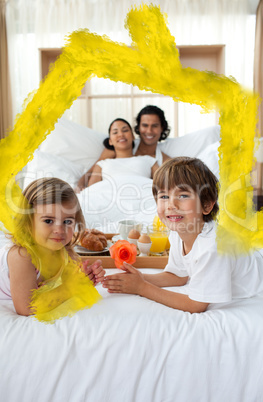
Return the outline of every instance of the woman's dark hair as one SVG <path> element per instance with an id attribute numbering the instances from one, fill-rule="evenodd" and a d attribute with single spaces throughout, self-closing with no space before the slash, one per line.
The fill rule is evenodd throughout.
<path id="1" fill-rule="evenodd" d="M 187 191 L 191 188 L 199 197 L 203 209 L 205 210 L 207 205 L 211 202 L 215 202 L 212 210 L 208 215 L 203 214 L 203 218 L 205 222 L 209 222 L 215 218 L 219 210 L 218 201 L 218 181 L 215 175 L 211 171 L 200 159 L 185 157 L 178 157 L 166 161 L 154 174 L 152 191 L 155 199 L 157 202 L 158 190 L 172 190 L 175 186 Z"/>
<path id="2" fill-rule="evenodd" d="M 109 126 L 108 131 L 108 132 L 110 136 L 110 131 L 112 126 L 114 122 L 119 121 L 121 121 L 127 124 L 131 131 L 132 132 L 134 131 L 129 123 L 129 122 L 122 118 L 117 118 L 113 120 Z M 109 137 L 108 137 L 104 139 L 103 143 L 104 147 L 110 150 L 115 150 L 113 146 L 109 144 Z M 132 143 L 132 147 L 134 147 L 134 140 Z"/>
<path id="3" fill-rule="evenodd" d="M 139 128 L 142 114 L 143 115 L 156 115 L 159 117 L 162 129 L 162 132 L 159 141 L 164 140 L 168 137 L 170 133 L 170 129 L 168 125 L 168 123 L 165 117 L 163 110 L 162 111 L 159 107 L 152 105 L 148 105 L 142 109 L 141 110 L 138 114 L 136 118 L 136 123 L 137 123 L 134 129 L 135 133 L 139 134 L 140 136 Z"/>

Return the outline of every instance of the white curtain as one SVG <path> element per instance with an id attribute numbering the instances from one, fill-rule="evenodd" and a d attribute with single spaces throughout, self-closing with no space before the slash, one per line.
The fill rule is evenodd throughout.
<path id="1" fill-rule="evenodd" d="M 123 0 L 9 0 L 7 6 L 7 27 L 14 114 L 20 112 L 25 97 L 32 91 L 38 88 L 39 82 L 39 48 L 51 48 L 63 46 L 65 35 L 79 28 L 86 28 L 99 34 L 105 34 L 114 40 L 130 44 L 130 38 L 124 27 L 124 21 L 127 13 L 133 4 L 141 5 L 141 1 Z M 255 15 L 251 16 L 249 9 L 249 0 L 150 0 L 143 3 L 160 5 L 162 11 L 167 13 L 168 17 L 169 28 L 178 45 L 215 44 L 226 44 L 225 63 L 225 74 L 235 77 L 237 81 L 246 87 L 253 89 L 253 64 L 255 25 Z M 77 102 L 75 106 L 75 120 L 79 119 L 79 115 L 83 112 Z M 92 123 L 94 129 L 98 128 L 101 120 L 101 114 Z M 118 117 L 119 101 L 110 106 L 117 109 L 115 115 Z M 184 118 L 185 124 L 190 120 L 187 114 Z M 197 130 L 199 122 L 194 122 Z"/>

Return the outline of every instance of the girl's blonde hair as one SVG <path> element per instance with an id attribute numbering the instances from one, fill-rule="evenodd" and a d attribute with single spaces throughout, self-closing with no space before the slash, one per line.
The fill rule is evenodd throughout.
<path id="1" fill-rule="evenodd" d="M 39 205 L 74 203 L 76 212 L 75 214 L 76 226 L 76 233 L 73 239 L 66 245 L 67 249 L 71 249 L 74 245 L 81 237 L 85 229 L 85 220 L 77 197 L 71 186 L 67 183 L 57 178 L 42 178 L 36 180 L 29 184 L 23 192 L 23 196 L 20 203 L 20 211 L 16 217 L 16 230 L 13 239 L 16 244 L 24 247 L 34 245 L 34 240 L 32 235 L 33 229 L 33 219 L 35 207 Z"/>
<path id="2" fill-rule="evenodd" d="M 212 211 L 207 215 L 203 215 L 204 222 L 208 222 L 214 219 L 219 210 L 218 203 L 218 181 L 216 177 L 202 161 L 196 158 L 184 157 L 178 157 L 166 161 L 154 174 L 152 191 L 156 202 L 159 189 L 160 190 L 171 190 L 178 187 L 184 190 L 189 190 L 190 187 L 199 197 L 203 209 L 206 209 L 207 204 L 210 202 L 215 202 Z"/>

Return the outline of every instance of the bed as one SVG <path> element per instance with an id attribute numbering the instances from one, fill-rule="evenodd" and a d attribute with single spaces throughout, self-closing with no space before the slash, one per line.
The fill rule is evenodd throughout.
<path id="1" fill-rule="evenodd" d="M 263 330 L 263 298 L 259 296 L 218 305 L 211 304 L 205 313 L 193 314 L 175 310 L 138 296 L 110 294 L 99 284 L 97 290 L 103 298 L 90 309 L 80 311 L 70 318 L 66 317 L 51 324 L 39 323 L 35 318 L 18 316 L 15 312 L 12 301 L 0 301 L 0 400 L 7 402 L 66 402 L 164 402 L 185 401 L 220 402 L 224 401 L 239 402 L 262 401 L 263 389 L 263 348 L 262 344 Z M 92 165 L 101 152 L 104 135 L 61 119 L 51 134 L 36 152 L 34 160 L 16 177 L 22 188 L 33 179 L 47 175 L 60 177 L 74 186 L 82 173 Z M 116 228 L 117 222 L 128 212 L 146 223 L 151 221 L 156 212 L 150 190 L 151 179 L 137 181 L 137 187 L 144 187 L 141 194 L 137 194 L 132 177 L 126 180 L 127 187 L 123 196 L 123 211 L 115 202 L 110 207 L 106 204 L 115 190 L 126 183 L 117 183 L 114 189 L 99 183 L 79 195 L 87 225 L 106 230 Z M 180 138 L 167 140 L 163 143 L 164 151 L 171 156 L 183 155 L 198 156 L 218 175 L 218 161 L 217 152 L 220 136 L 219 126 L 215 126 Z M 170 290 L 188 293 L 186 286 Z M 140 271 L 151 273 L 162 270 L 149 268 Z M 112 273 L 117 269 L 106 270 Z M 0 241 L 5 242 L 2 235 Z"/>
<path id="2" fill-rule="evenodd" d="M 110 295 L 99 285 L 98 290 L 104 298 L 89 310 L 81 311 L 71 318 L 67 317 L 57 321 L 52 325 L 39 322 L 32 317 L 23 317 L 16 315 L 11 301 L 0 302 L 0 376 L 1 400 L 7 402 L 84 402 L 161 402 L 188 401 L 195 402 L 251 402 L 262 401 L 263 389 L 263 349 L 262 345 L 263 325 L 263 299 L 259 297 L 237 301 L 223 305 L 211 305 L 206 313 L 194 314 L 186 313 L 169 308 L 138 296 L 128 295 Z"/>

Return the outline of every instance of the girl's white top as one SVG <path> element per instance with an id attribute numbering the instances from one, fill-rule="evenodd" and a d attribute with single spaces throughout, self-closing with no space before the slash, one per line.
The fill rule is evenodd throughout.
<path id="1" fill-rule="evenodd" d="M 181 238 L 175 231 L 171 232 L 169 238 L 171 246 L 168 263 L 164 271 L 170 272 L 182 277 L 189 276 L 189 287 L 188 294 L 190 299 L 201 302 L 214 303 L 228 302 L 236 298 L 247 298 L 263 292 L 263 250 L 258 250 L 250 253 L 239 255 L 235 249 L 237 244 L 233 239 L 230 246 L 231 252 L 227 254 L 220 254 L 217 249 L 216 238 L 216 225 L 213 221 L 205 224 L 202 231 L 197 237 L 191 250 L 187 255 L 183 255 L 183 246 Z"/>
<path id="2" fill-rule="evenodd" d="M 9 243 L 4 246 L 0 249 L 0 300 L 9 300 L 13 297 L 11 297 L 10 284 L 10 280 L 9 269 L 7 259 L 8 253 L 10 249 L 14 244 L 10 241 Z M 37 278 L 39 278 L 40 274 L 41 273 L 37 270 L 36 269 L 37 274 Z"/>
<path id="3" fill-rule="evenodd" d="M 151 170 L 152 166 L 156 163 L 156 159 L 146 155 L 147 156 L 138 156 L 127 158 L 119 158 L 102 160 L 96 163 L 102 168 L 102 177 L 104 180 L 113 177 L 121 175 L 128 175 L 126 176 L 132 175 L 141 176 L 151 178 Z"/>
<path id="4" fill-rule="evenodd" d="M 11 300 L 10 284 L 9 269 L 7 261 L 7 256 L 11 246 L 12 245 L 8 244 L 6 245 L 0 249 L 0 300 Z"/>
<path id="5" fill-rule="evenodd" d="M 163 156 L 160 147 L 159 148 L 160 143 L 158 142 L 156 147 L 156 151 L 155 158 L 159 166 L 161 166 L 163 162 Z M 136 153 L 140 143 L 140 138 L 134 140 L 134 144 L 135 144 L 133 149 L 133 153 L 135 156 L 135 152 Z"/>

